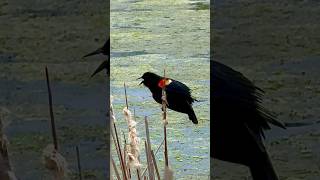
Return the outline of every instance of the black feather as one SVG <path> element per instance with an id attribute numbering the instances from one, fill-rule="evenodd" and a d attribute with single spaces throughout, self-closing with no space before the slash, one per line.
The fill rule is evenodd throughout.
<path id="1" fill-rule="evenodd" d="M 168 108 L 178 112 L 184 113 L 188 114 L 189 119 L 195 124 L 199 123 L 192 107 L 192 105 L 195 100 L 191 95 L 191 91 L 189 87 L 182 83 L 173 79 L 170 79 L 171 83 L 166 86 L 165 89 L 167 97 L 168 104 Z M 165 78 L 163 77 L 158 75 L 150 72 L 145 72 L 141 78 L 143 79 L 142 83 L 147 87 L 149 88 L 155 101 L 159 103 L 160 105 L 162 102 L 162 88 L 158 86 L 159 81 Z"/>
<path id="2" fill-rule="evenodd" d="M 269 123 L 284 128 L 283 124 L 276 120 L 274 115 L 264 108 L 261 104 L 264 91 L 256 86 L 242 74 L 223 64 L 215 61 L 211 61 L 211 75 L 210 89 L 211 105 L 210 109 L 211 117 L 211 157 L 230 162 L 242 164 L 248 166 L 250 169 L 254 180 L 276 180 L 278 179 L 274 170 L 263 143 L 264 132 L 263 131 L 270 128 Z"/>

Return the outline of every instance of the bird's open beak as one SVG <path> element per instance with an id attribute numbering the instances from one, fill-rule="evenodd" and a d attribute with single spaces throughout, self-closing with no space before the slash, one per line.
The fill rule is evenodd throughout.
<path id="1" fill-rule="evenodd" d="M 143 84 L 144 81 L 142 81 L 138 84 L 140 85 Z M 138 80 L 142 79 L 144 78 L 140 77 L 135 80 Z"/>
<path id="2" fill-rule="evenodd" d="M 94 55 L 102 53 L 102 51 L 100 47 L 99 49 L 98 49 L 95 51 L 88 54 L 84 56 L 83 57 L 83 58 Z"/>

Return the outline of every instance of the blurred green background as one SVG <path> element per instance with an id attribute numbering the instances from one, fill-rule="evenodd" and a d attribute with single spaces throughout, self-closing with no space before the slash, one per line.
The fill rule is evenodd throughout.
<path id="1" fill-rule="evenodd" d="M 0 0 L 0 106 L 5 107 L 12 112 L 8 116 L 9 124 L 6 129 L 6 134 L 10 142 L 9 151 L 14 171 L 19 179 L 27 180 L 44 179 L 49 179 L 50 175 L 42 163 L 42 151 L 46 145 L 52 142 L 49 121 L 48 99 L 44 71 L 44 67 L 48 66 L 53 94 L 54 110 L 60 147 L 60 151 L 68 161 L 72 179 L 76 172 L 76 155 L 75 146 L 80 145 L 83 172 L 85 179 L 102 179 L 108 177 L 106 170 L 108 152 L 105 147 L 106 139 L 105 127 L 106 121 L 106 95 L 108 91 L 105 86 L 104 77 L 88 78 L 94 70 L 101 62 L 103 57 L 94 57 L 86 60 L 82 59 L 83 55 L 94 50 L 103 44 L 108 33 L 109 21 L 108 2 L 104 0 L 87 1 L 73 0 L 68 1 L 58 0 L 45 0 L 41 1 L 31 0 Z"/>
<path id="2" fill-rule="evenodd" d="M 294 127 L 283 130 L 276 127 L 267 132 L 266 146 L 280 179 L 289 180 L 317 180 L 320 176 L 319 164 L 320 160 L 320 131 L 319 98 L 320 88 L 319 84 L 320 50 L 320 26 L 319 22 L 320 14 L 320 2 L 313 0 L 284 0 L 280 1 L 274 0 L 267 1 L 247 0 L 215 0 L 213 15 L 213 26 L 211 30 L 211 35 L 213 46 L 212 51 L 215 59 L 228 65 L 241 72 L 266 92 L 264 105 L 278 116 L 279 121 L 289 124 Z M 213 160 L 215 179 L 232 180 L 246 179 L 251 176 L 247 168 L 234 164 Z"/>

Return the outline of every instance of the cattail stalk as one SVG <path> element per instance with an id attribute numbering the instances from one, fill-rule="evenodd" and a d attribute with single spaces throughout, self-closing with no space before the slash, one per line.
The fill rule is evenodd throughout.
<path id="1" fill-rule="evenodd" d="M 112 137 L 116 150 L 119 160 L 122 173 L 123 179 L 123 180 L 127 180 L 128 178 L 127 174 L 128 176 L 126 165 L 124 160 L 124 156 L 121 154 L 124 154 L 124 152 L 122 152 L 118 136 L 116 125 L 115 123 L 116 119 L 115 114 L 113 108 L 112 101 L 113 103 L 113 96 L 110 96 L 110 108 L 111 122 L 113 126 L 111 128 L 111 133 Z"/>
<path id="2" fill-rule="evenodd" d="M 163 114 L 164 130 L 164 150 L 165 162 L 165 166 L 169 166 L 168 154 L 167 135 L 167 129 L 166 127 L 168 123 L 167 118 L 167 106 L 168 102 L 167 104 L 167 99 L 166 95 L 165 86 L 163 86 L 162 91 L 162 106 Z M 164 68 L 164 78 L 166 78 L 166 72 Z"/>
<path id="3" fill-rule="evenodd" d="M 50 118 L 52 134 L 53 141 L 53 145 L 50 144 L 44 149 L 43 154 L 43 158 L 45 166 L 52 172 L 55 180 L 61 180 L 65 178 L 67 178 L 69 170 L 68 170 L 67 166 L 67 162 L 65 158 L 58 152 L 58 143 L 56 130 L 55 123 L 55 119 L 54 119 L 52 94 L 50 84 L 48 69 L 49 68 L 45 67 L 45 71 L 47 86 L 49 102 L 49 106 Z"/>
<path id="4" fill-rule="evenodd" d="M 147 159 L 147 163 L 148 169 L 149 180 L 154 180 L 154 175 L 152 169 L 153 171 L 152 160 L 151 158 L 150 160 L 149 149 L 149 148 L 147 144 L 147 141 L 143 141 L 145 142 L 145 150 Z"/>
<path id="5" fill-rule="evenodd" d="M 50 85 L 48 69 L 49 68 L 45 67 L 46 78 L 47 84 L 48 94 L 49 100 L 49 104 L 50 118 L 51 122 L 52 136 L 54 144 L 54 147 L 57 151 L 58 149 L 58 144 L 56 130 L 55 126 L 55 122 L 54 117 L 53 110 L 52 95 Z"/>
<path id="6" fill-rule="evenodd" d="M 123 179 L 126 180 L 128 180 L 127 172 L 126 167 L 126 163 L 125 165 L 124 161 L 121 148 L 119 140 L 116 126 L 114 122 L 113 121 L 113 125 L 112 136 L 114 141 L 114 145 L 115 144 L 119 159 L 123 175 Z M 113 131 L 114 129 L 114 133 Z"/>
<path id="7" fill-rule="evenodd" d="M 112 157 L 111 158 L 112 166 L 113 166 L 117 179 L 117 180 L 121 180 L 117 167 Z"/>
<path id="8" fill-rule="evenodd" d="M 161 143 L 158 147 L 155 152 L 155 155 L 157 155 L 157 154 L 164 143 L 164 138 Z M 146 167 L 142 173 L 142 176 L 144 176 L 147 170 L 147 169 Z"/>
<path id="9" fill-rule="evenodd" d="M 146 152 L 148 163 L 149 177 L 152 177 L 148 179 L 153 180 L 154 180 L 154 170 L 152 160 L 151 149 L 151 145 L 150 138 L 149 129 L 147 117 L 145 117 L 145 121 L 146 135 L 147 139 Z"/>
<path id="10" fill-rule="evenodd" d="M 124 83 L 125 96 L 125 100 L 127 109 L 129 109 L 128 102 L 127 93 L 126 88 L 126 84 Z"/>
<path id="11" fill-rule="evenodd" d="M 159 170 L 157 166 L 155 154 L 154 153 L 152 149 L 151 151 L 152 161 L 155 169 L 156 171 L 157 179 L 160 180 L 161 179 L 160 176 Z"/>
<path id="12" fill-rule="evenodd" d="M 80 157 L 79 147 L 77 145 L 76 147 L 77 160 L 78 170 L 79 176 L 79 180 L 82 180 L 82 171 Z"/>

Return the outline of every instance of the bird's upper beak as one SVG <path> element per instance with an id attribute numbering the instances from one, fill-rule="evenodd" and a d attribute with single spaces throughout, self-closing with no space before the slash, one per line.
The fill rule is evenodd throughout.
<path id="1" fill-rule="evenodd" d="M 139 85 L 143 84 L 144 81 L 142 80 L 139 84 Z M 138 80 L 142 79 L 144 78 L 140 77 L 138 78 L 136 79 Z"/>
<path id="2" fill-rule="evenodd" d="M 83 58 L 94 55 L 99 54 L 102 52 L 101 48 L 100 48 L 95 51 L 88 54 L 84 56 L 83 57 Z"/>

